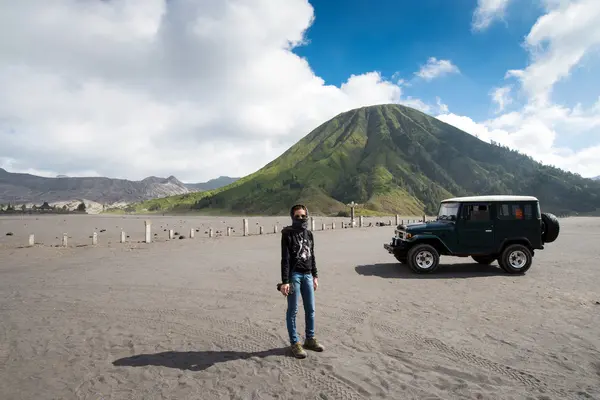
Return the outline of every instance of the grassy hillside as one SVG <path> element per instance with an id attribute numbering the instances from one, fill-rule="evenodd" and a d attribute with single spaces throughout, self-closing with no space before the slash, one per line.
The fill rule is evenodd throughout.
<path id="1" fill-rule="evenodd" d="M 529 157 L 503 147 L 486 143 L 452 126 L 411 108 L 399 105 L 380 105 L 356 109 L 341 114 L 318 127 L 276 159 L 258 171 L 222 188 L 208 192 L 188 194 L 144 202 L 135 206 L 136 210 L 175 211 L 194 210 L 217 212 L 257 214 L 285 214 L 292 203 L 304 202 L 313 213 L 332 214 L 349 209 L 344 205 L 352 201 L 363 204 L 363 213 L 395 213 L 417 215 L 436 212 L 439 201 L 447 197 L 478 194 L 524 194 L 537 196 L 541 201 L 543 210 L 559 213 L 594 212 L 600 209 L 600 183 L 548 166 L 544 166 Z"/>

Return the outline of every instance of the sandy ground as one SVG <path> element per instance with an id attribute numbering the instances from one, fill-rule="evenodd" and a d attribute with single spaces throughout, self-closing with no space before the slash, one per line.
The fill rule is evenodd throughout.
<path id="1" fill-rule="evenodd" d="M 286 300 L 274 288 L 279 279 L 279 235 L 220 237 L 143 243 L 61 248 L 45 246 L 0 249 L 0 399 L 375 399 L 600 399 L 600 267 L 600 219 L 562 218 L 562 233 L 558 240 L 536 254 L 533 266 L 525 276 L 508 276 L 496 266 L 480 266 L 467 259 L 442 258 L 444 264 L 434 276 L 416 276 L 400 265 L 381 246 L 392 236 L 393 226 L 316 232 L 316 253 L 321 283 L 317 294 L 317 336 L 326 347 L 325 353 L 310 353 L 306 360 L 290 358 L 284 317 Z M 82 233 L 100 221 L 94 217 L 82 217 Z M 297 325 L 303 332 L 303 312 L 300 308 Z M 126 223 L 115 217 L 115 226 Z"/>

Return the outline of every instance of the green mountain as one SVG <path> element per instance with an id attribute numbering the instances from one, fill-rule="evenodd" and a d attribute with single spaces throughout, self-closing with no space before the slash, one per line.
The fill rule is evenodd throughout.
<path id="1" fill-rule="evenodd" d="M 167 198 L 157 207 L 180 210 L 187 209 L 217 212 L 260 214 L 286 214 L 290 206 L 298 201 L 306 204 L 311 212 L 319 214 L 334 214 L 348 210 L 347 204 L 353 201 L 364 206 L 363 212 L 419 215 L 436 213 L 439 201 L 447 197 L 480 194 L 522 194 L 538 196 L 543 210 L 560 214 L 596 212 L 600 207 L 600 183 L 550 166 L 545 166 L 518 152 L 495 144 L 489 144 L 450 125 L 409 107 L 393 104 L 364 107 L 345 112 L 319 126 L 276 159 L 258 171 L 231 184 L 213 191 Z M 137 209 L 148 206 L 141 203 Z"/>

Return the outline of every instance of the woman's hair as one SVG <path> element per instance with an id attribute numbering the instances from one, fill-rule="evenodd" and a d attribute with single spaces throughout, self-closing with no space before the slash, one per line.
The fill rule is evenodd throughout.
<path id="1" fill-rule="evenodd" d="M 301 209 L 305 210 L 307 217 L 308 215 L 308 211 L 307 207 L 301 204 L 297 204 L 293 206 L 290 211 L 290 215 L 292 218 L 296 210 Z"/>

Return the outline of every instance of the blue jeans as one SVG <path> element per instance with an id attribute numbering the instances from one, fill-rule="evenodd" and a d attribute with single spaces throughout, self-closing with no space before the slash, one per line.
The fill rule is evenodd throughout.
<path id="1" fill-rule="evenodd" d="M 286 315 L 287 328 L 290 342 L 292 345 L 300 341 L 296 328 L 296 317 L 298 310 L 299 297 L 302 296 L 305 315 L 305 331 L 307 339 L 314 337 L 315 321 L 315 300 L 314 293 L 313 278 L 310 273 L 306 274 L 293 272 L 290 278 L 290 292 L 287 298 L 288 305 Z"/>

